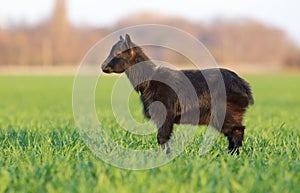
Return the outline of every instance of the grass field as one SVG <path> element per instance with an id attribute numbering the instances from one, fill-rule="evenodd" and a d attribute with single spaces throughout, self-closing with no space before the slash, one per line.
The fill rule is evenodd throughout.
<path id="1" fill-rule="evenodd" d="M 168 192 L 218 192 L 222 193 L 237 192 L 281 192 L 300 192 L 300 88 L 300 75 L 269 75 L 267 76 L 245 76 L 252 86 L 255 100 L 255 105 L 250 108 L 245 118 L 246 131 L 244 145 L 239 156 L 231 156 L 227 154 L 227 140 L 220 135 L 210 151 L 204 155 L 199 156 L 199 147 L 205 128 L 201 127 L 192 144 L 178 157 L 165 166 L 148 170 L 134 171 L 120 169 L 107 164 L 94 156 L 84 143 L 75 127 L 72 109 L 72 91 L 73 77 L 26 77 L 0 76 L 0 193 L 5 192 L 99 192 L 103 193 Z M 109 93 L 114 77 L 105 77 L 100 83 L 107 87 L 108 92 L 102 92 L 97 99 L 97 112 L 104 112 L 103 123 L 104 129 L 115 128 L 111 132 L 112 138 L 125 146 L 139 148 L 129 133 L 122 131 L 115 122 L 108 104 L 110 103 Z M 155 134 L 148 136 L 146 146 L 156 145 Z M 136 104 L 137 97 L 133 95 L 132 104 Z M 140 111 L 132 112 L 138 117 L 142 115 Z"/>

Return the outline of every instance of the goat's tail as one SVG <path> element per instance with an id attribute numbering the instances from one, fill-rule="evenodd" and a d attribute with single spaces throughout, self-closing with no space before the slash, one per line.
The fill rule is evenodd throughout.
<path id="1" fill-rule="evenodd" d="M 250 105 L 253 105 L 254 103 L 254 101 L 251 89 L 249 83 L 243 79 L 242 78 L 243 84 L 243 86 L 246 92 L 249 102 Z"/>

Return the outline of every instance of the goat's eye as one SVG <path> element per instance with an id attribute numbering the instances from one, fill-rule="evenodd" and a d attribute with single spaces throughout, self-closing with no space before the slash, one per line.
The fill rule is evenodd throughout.
<path id="1" fill-rule="evenodd" d="M 116 55 L 116 57 L 120 58 L 122 54 L 121 52 L 117 52 Z"/>

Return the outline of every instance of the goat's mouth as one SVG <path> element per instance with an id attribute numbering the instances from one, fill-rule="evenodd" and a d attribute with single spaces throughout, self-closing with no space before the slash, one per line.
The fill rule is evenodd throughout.
<path id="1" fill-rule="evenodd" d="M 106 66 L 102 68 L 102 71 L 105 73 L 112 73 L 113 72 L 111 68 L 108 66 Z"/>

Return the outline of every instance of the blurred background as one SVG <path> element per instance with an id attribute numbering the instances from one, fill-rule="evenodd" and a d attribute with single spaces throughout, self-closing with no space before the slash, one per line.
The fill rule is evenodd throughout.
<path id="1" fill-rule="evenodd" d="M 144 192 L 228 192 L 270 192 L 274 193 L 291 192 L 300 192 L 299 179 L 300 175 L 300 126 L 300 24 L 300 0 L 294 0 L 104 0 L 0 0 L 0 192 L 48 192 L 52 193 L 97 192 L 121 193 Z M 106 164 L 100 160 L 94 153 L 99 142 L 106 141 L 107 137 L 96 142 L 95 137 L 90 140 L 95 145 L 86 144 L 86 138 L 92 135 L 97 136 L 104 131 L 115 145 L 134 150 L 158 149 L 156 131 L 150 135 L 138 135 L 130 132 L 135 126 L 128 130 L 118 121 L 125 120 L 131 123 L 127 117 L 118 116 L 112 109 L 112 104 L 129 104 L 128 108 L 134 120 L 143 124 L 142 106 L 137 93 L 131 92 L 130 96 L 120 94 L 116 90 L 119 76 L 84 77 L 81 85 L 90 85 L 91 79 L 99 79 L 92 94 L 85 89 L 73 93 L 74 81 L 75 73 L 81 61 L 90 48 L 107 35 L 119 29 L 134 25 L 151 23 L 165 24 L 179 28 L 191 34 L 202 42 L 209 50 L 220 65 L 237 72 L 250 83 L 254 96 L 255 104 L 249 108 L 244 120 L 246 126 L 245 139 L 239 157 L 227 155 L 227 139 L 220 135 L 207 154 L 202 154 L 203 143 L 206 136 L 212 139 L 212 133 L 205 128 L 197 130 L 196 135 L 183 153 L 167 165 L 149 170 L 134 172 L 116 168 Z M 85 130 L 92 129 L 88 132 L 79 129 L 76 124 L 72 104 L 77 93 L 85 94 L 87 101 L 95 98 L 94 106 L 103 130 L 99 132 L 90 123 Z M 174 64 L 181 68 L 187 68 L 187 60 L 181 56 L 166 49 L 152 49 L 148 54 L 157 60 L 161 60 Z M 146 32 L 132 38 L 137 44 L 144 38 L 156 37 Z M 179 131 L 179 127 L 175 126 L 175 132 Z M 112 146 L 104 144 L 105 149 Z M 85 102 L 79 105 L 86 107 Z M 114 152 L 113 148 L 106 153 Z M 128 155 L 120 155 L 122 159 Z"/>
<path id="2" fill-rule="evenodd" d="M 18 0 L 0 0 L 0 73 L 32 73 L 36 71 L 44 73 L 74 73 L 85 54 L 95 43 L 110 33 L 121 28 L 139 24 L 158 23 L 177 27 L 191 34 L 200 40 L 209 50 L 221 66 L 229 67 L 234 70 L 248 73 L 292 71 L 300 70 L 300 26 L 297 20 L 300 18 L 300 13 L 297 9 L 300 3 L 296 0 L 289 0 L 285 1 L 273 0 L 260 1 L 258 0 L 248 1 L 232 0 L 228 1 L 214 0 L 206 0 L 200 1 L 192 0 L 187 3 L 180 1 L 162 0 L 142 1 L 108 1 L 104 2 L 96 0 L 28 0 L 24 1 Z M 167 52 L 158 54 L 162 60 L 184 66 L 184 61 Z"/>

